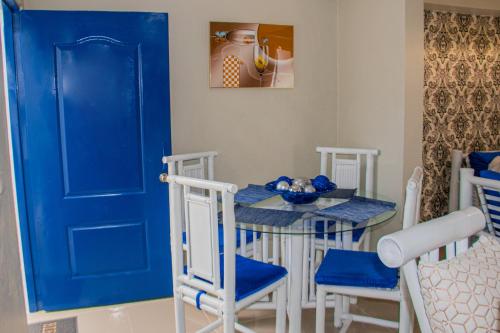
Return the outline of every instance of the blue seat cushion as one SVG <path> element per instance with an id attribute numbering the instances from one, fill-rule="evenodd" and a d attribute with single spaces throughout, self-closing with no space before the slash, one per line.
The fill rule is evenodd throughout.
<path id="1" fill-rule="evenodd" d="M 394 288 L 398 282 L 398 270 L 384 265 L 378 257 L 377 253 L 356 251 L 339 250 L 329 249 L 316 274 L 315 279 L 317 284 L 328 285 L 362 287 L 385 288 Z"/>
<path id="2" fill-rule="evenodd" d="M 276 282 L 287 275 L 287 270 L 283 267 L 265 263 L 238 255 L 236 255 L 235 266 L 236 267 L 235 271 L 236 275 L 235 280 L 235 299 L 238 301 L 250 296 Z M 224 288 L 224 255 L 220 254 L 220 261 L 221 287 Z M 207 282 L 206 280 L 200 278 L 200 280 Z"/>
<path id="3" fill-rule="evenodd" d="M 353 242 L 359 242 L 365 230 L 365 228 L 359 228 L 361 229 L 357 229 L 353 230 L 352 236 L 353 238 Z M 316 238 L 319 239 L 324 239 L 324 227 L 323 223 L 319 222 L 316 222 L 316 232 L 317 230 Z M 328 233 L 328 239 L 332 241 L 336 241 L 336 233 Z M 335 221 L 328 221 L 329 230 L 335 230 L 332 228 L 335 223 Z"/>
<path id="4" fill-rule="evenodd" d="M 265 263 L 238 255 L 236 255 L 236 301 L 243 299 L 263 289 L 286 276 L 288 271 L 283 267 Z M 221 258 L 221 277 L 223 282 L 224 273 L 223 255 Z"/>
<path id="5" fill-rule="evenodd" d="M 500 151 L 493 151 L 489 152 L 474 152 L 468 155 L 470 165 L 474 170 L 474 175 L 476 176 L 480 176 L 480 172 L 484 170 L 487 170 L 489 165 L 494 158 L 498 156 L 500 156 Z"/>
<path id="6" fill-rule="evenodd" d="M 223 225 L 219 223 L 218 228 L 219 250 L 220 253 L 224 252 L 224 244 L 223 229 Z M 250 229 L 245 231 L 246 236 L 246 240 L 247 244 L 252 243 L 253 241 L 253 233 Z M 236 235 L 236 248 L 239 248 L 241 243 L 241 234 L 239 230 L 237 230 Z M 183 244 L 187 243 L 186 242 L 186 234 L 184 231 L 182 235 Z M 259 238 L 261 233 L 257 233 L 257 238 Z"/>

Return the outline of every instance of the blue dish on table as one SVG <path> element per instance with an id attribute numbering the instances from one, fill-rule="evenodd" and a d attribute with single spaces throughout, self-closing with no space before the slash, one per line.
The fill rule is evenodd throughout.
<path id="1" fill-rule="evenodd" d="M 328 193 L 334 191 L 337 187 L 335 183 L 329 182 L 325 189 L 321 190 L 317 190 L 313 193 L 299 192 L 293 192 L 286 190 L 277 190 L 276 185 L 279 181 L 278 179 L 274 181 L 270 182 L 265 185 L 266 190 L 271 191 L 269 192 L 280 194 L 284 200 L 293 204 L 308 204 L 312 203 L 318 199 L 322 194 Z"/>

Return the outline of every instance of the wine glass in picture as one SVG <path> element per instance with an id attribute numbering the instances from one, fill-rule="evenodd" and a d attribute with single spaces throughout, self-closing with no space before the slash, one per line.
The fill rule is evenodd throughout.
<path id="1" fill-rule="evenodd" d="M 254 64 L 256 69 L 259 74 L 259 84 L 261 88 L 262 86 L 263 74 L 265 71 L 269 63 L 269 51 L 268 40 L 265 38 L 262 43 L 262 45 L 260 45 L 256 43 L 254 46 Z"/>

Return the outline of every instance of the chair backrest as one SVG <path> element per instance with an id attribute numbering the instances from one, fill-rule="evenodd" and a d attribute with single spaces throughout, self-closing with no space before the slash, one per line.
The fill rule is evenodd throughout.
<path id="1" fill-rule="evenodd" d="M 168 175 L 177 175 L 202 179 L 214 180 L 214 160 L 218 153 L 214 151 L 207 152 L 204 152 L 166 156 L 162 158 L 163 163 L 168 165 Z"/>
<path id="2" fill-rule="evenodd" d="M 415 168 L 410 178 L 407 183 L 406 190 L 406 194 L 403 215 L 403 229 L 408 228 L 418 223 L 420 218 L 420 210 L 421 196 L 423 177 L 423 170 L 420 166 Z"/>
<path id="3" fill-rule="evenodd" d="M 460 171 L 460 208 L 462 209 L 473 205 L 473 199 L 475 194 L 474 187 L 476 188 L 480 203 L 480 207 L 485 215 L 488 231 L 493 235 L 500 238 L 500 181 L 474 176 L 474 170 L 470 168 L 462 168 Z"/>
<path id="4" fill-rule="evenodd" d="M 464 154 L 461 150 L 452 150 L 451 155 L 451 164 L 450 181 L 449 198 L 448 202 L 449 206 L 449 212 L 453 212 L 461 208 L 460 203 L 460 170 L 464 165 L 466 168 L 470 168 L 472 163 L 471 162 L 468 154 Z M 478 207 L 480 206 L 479 198 L 475 194 L 472 199 L 474 205 Z M 489 151 L 481 151 L 476 153 L 490 153 L 499 152 L 496 150 Z"/>
<path id="5" fill-rule="evenodd" d="M 451 155 L 451 160 L 450 183 L 448 202 L 448 211 L 451 212 L 455 211 L 459 209 L 459 190 L 460 168 L 463 166 L 464 162 L 467 158 L 461 150 L 452 150 Z"/>
<path id="6" fill-rule="evenodd" d="M 234 274 L 236 245 L 235 234 L 234 205 L 234 195 L 237 191 L 237 185 L 181 176 L 170 175 L 166 178 L 169 184 L 171 238 L 174 276 L 177 276 L 180 282 L 221 297 L 227 297 L 234 300 Z M 224 243 L 224 283 L 221 282 L 218 230 L 218 194 L 222 199 L 222 211 Z M 185 245 L 183 248 L 182 233 L 185 225 Z M 186 271 L 182 268 L 186 262 Z M 224 284 L 224 290 L 220 287 Z M 201 191 L 191 191 L 196 189 Z"/>
<path id="7" fill-rule="evenodd" d="M 363 190 L 369 194 L 374 193 L 374 177 L 375 157 L 379 155 L 379 151 L 375 149 L 339 148 L 340 147 L 317 147 L 316 151 L 320 153 L 320 174 L 330 177 L 333 182 L 337 184 L 338 188 L 357 189 L 358 192 Z M 330 174 L 328 174 L 329 166 L 328 168 L 329 160 L 331 161 Z M 363 166 L 365 169 L 364 175 L 362 171 Z"/>
<path id="8" fill-rule="evenodd" d="M 166 164 L 168 169 L 168 175 L 177 175 L 200 179 L 214 180 L 214 160 L 218 153 L 214 151 L 210 151 L 206 152 L 203 152 L 165 156 L 162 159 L 163 164 Z M 196 188 L 190 188 L 191 193 L 196 193 L 202 195 L 204 191 Z M 182 209 L 183 213 L 184 209 Z"/>
<path id="9" fill-rule="evenodd" d="M 425 223 L 421 223 L 414 226 L 383 237 L 379 240 L 377 247 L 377 251 L 380 258 L 385 265 L 389 267 L 401 267 L 404 274 L 404 278 L 409 290 L 412 301 L 419 323 L 422 333 L 432 333 L 429 320 L 426 314 L 418 274 L 417 259 L 427 261 L 429 260 L 436 261 L 440 259 L 428 254 L 430 251 L 435 252 L 444 247 L 448 248 L 449 243 L 461 242 L 481 231 L 485 225 L 485 217 L 478 208 L 470 207 L 463 210 L 454 212 L 446 216 L 435 219 Z M 464 248 L 460 246 L 455 248 L 466 251 L 468 247 Z"/>

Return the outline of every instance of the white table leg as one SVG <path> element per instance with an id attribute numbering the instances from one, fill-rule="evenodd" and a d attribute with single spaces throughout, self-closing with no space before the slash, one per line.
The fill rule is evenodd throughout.
<path id="1" fill-rule="evenodd" d="M 352 230 L 350 231 L 344 231 L 342 234 L 342 249 L 347 250 L 352 250 L 353 248 L 353 242 L 352 237 L 353 233 Z M 346 224 L 345 229 L 350 228 L 352 227 Z"/>
<path id="2" fill-rule="evenodd" d="M 343 302 L 344 297 L 343 296 L 339 294 L 335 294 L 335 298 L 334 321 L 334 327 L 339 328 L 340 328 L 342 324 L 343 308 Z M 343 242 L 342 223 L 338 222 L 336 222 L 336 238 L 335 245 L 336 249 L 342 249 L 343 247 L 342 242 L 343 244 Z"/>
<path id="3" fill-rule="evenodd" d="M 299 234 L 294 234 L 290 236 L 291 242 L 291 249 L 289 279 L 290 286 L 289 303 L 289 307 L 288 311 L 289 315 L 289 333 L 301 333 L 301 324 L 302 306 L 301 302 L 302 290 L 302 275 L 303 263 L 302 259 L 303 253 L 303 235 Z"/>
<path id="4" fill-rule="evenodd" d="M 342 248 L 345 250 L 352 250 L 353 248 L 353 244 L 352 237 L 353 233 L 352 230 L 350 231 L 344 231 L 342 235 Z M 342 299 L 343 312 L 344 314 L 348 314 L 349 313 L 350 299 L 349 297 L 344 296 Z M 349 224 L 345 224 L 345 229 L 351 229 L 351 227 Z"/>

